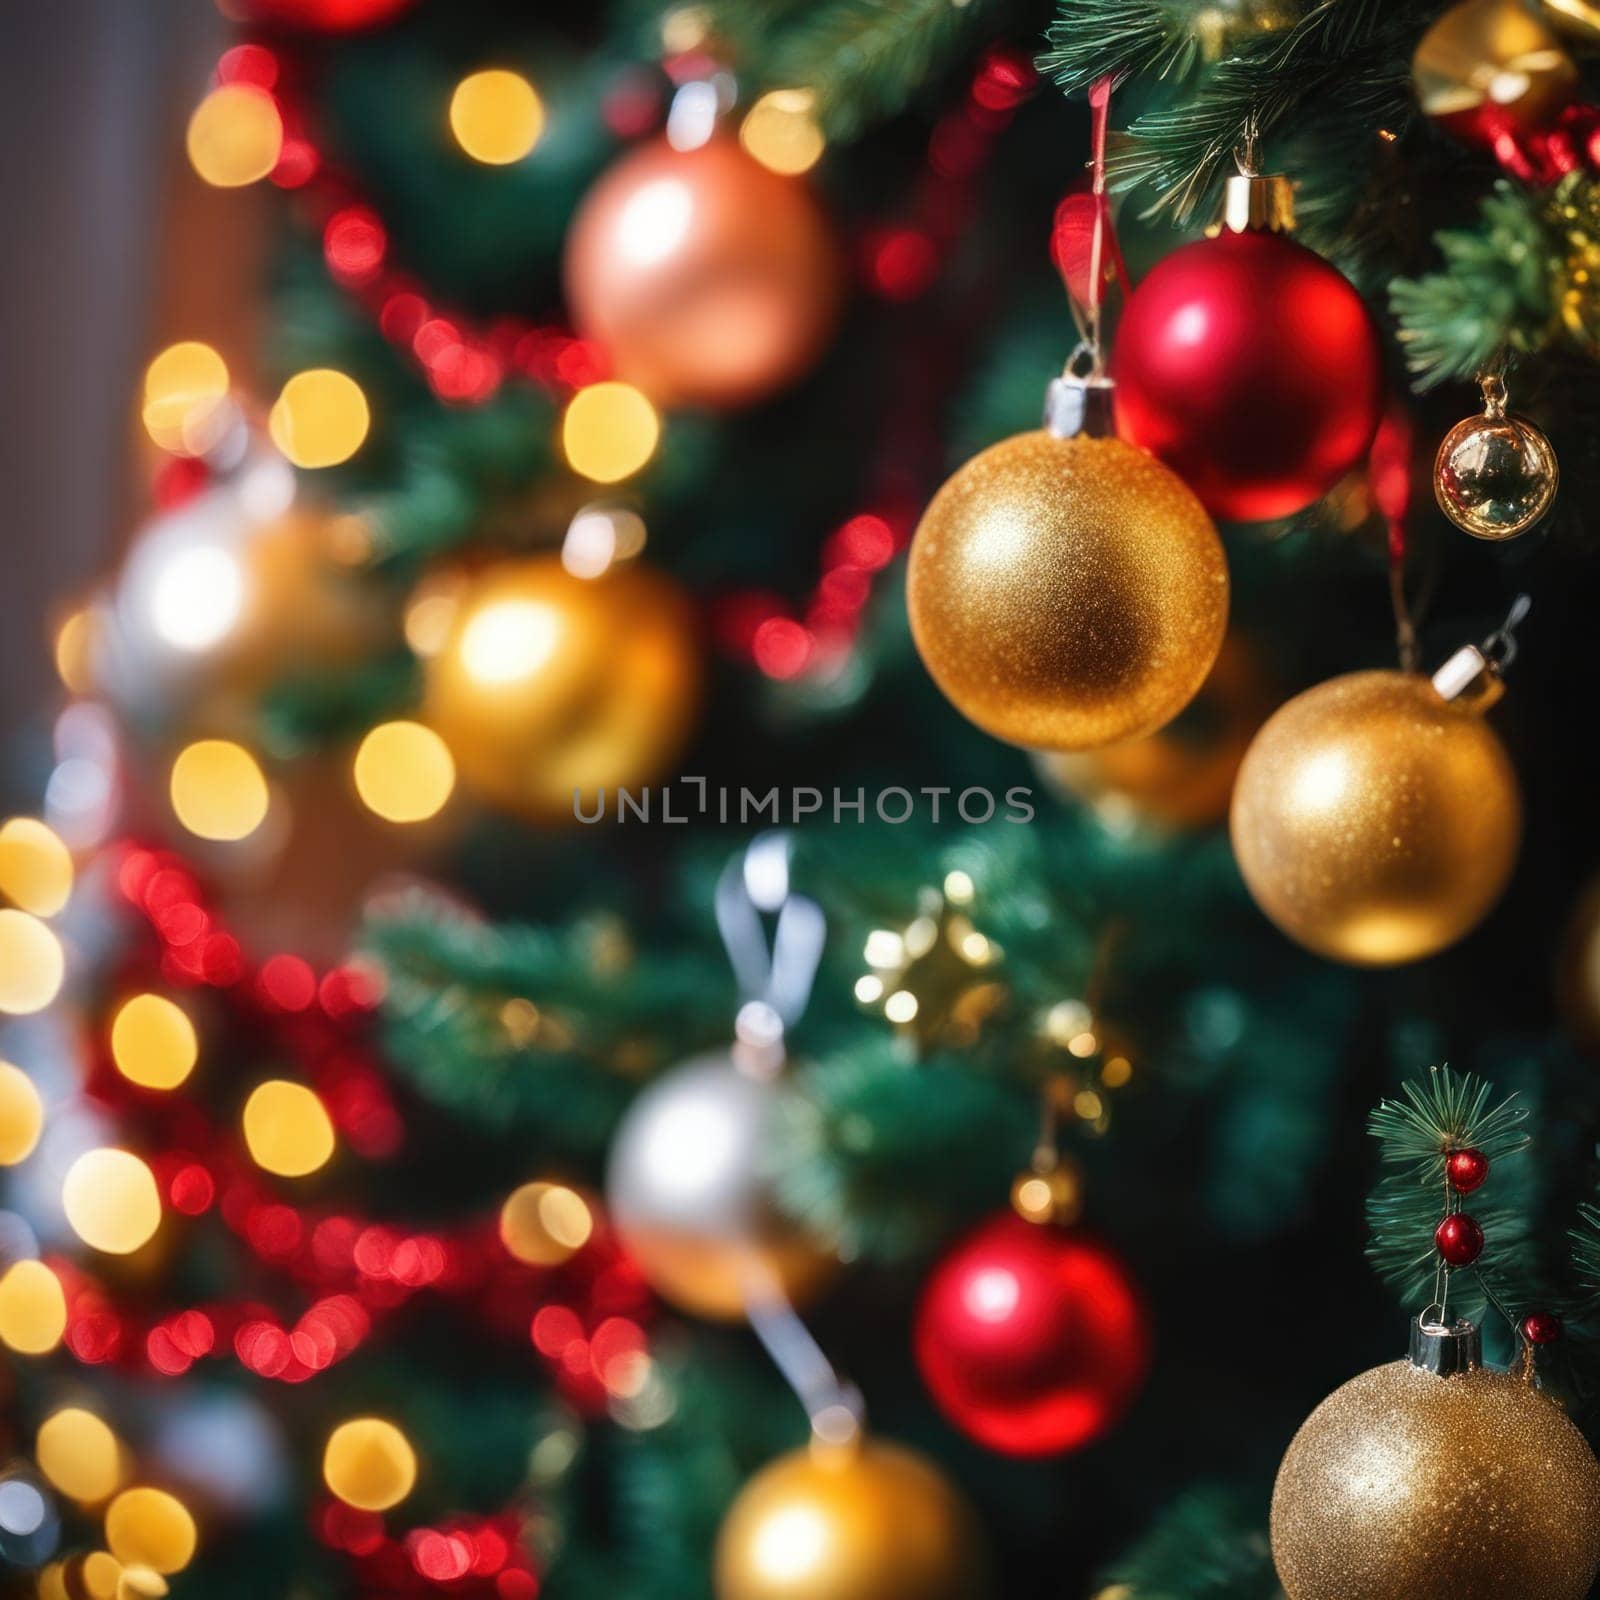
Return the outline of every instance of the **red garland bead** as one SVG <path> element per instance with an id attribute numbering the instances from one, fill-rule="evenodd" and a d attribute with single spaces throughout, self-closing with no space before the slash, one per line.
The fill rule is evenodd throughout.
<path id="1" fill-rule="evenodd" d="M 1446 1158 L 1446 1172 L 1452 1190 L 1463 1195 L 1471 1193 L 1483 1185 L 1489 1174 L 1490 1160 L 1478 1149 L 1470 1147 L 1451 1151 Z"/>
<path id="2" fill-rule="evenodd" d="M 1525 1317 L 1521 1325 L 1522 1336 L 1532 1345 L 1541 1346 L 1553 1343 L 1561 1338 L 1563 1331 L 1562 1320 L 1552 1312 L 1536 1312 Z"/>
<path id="3" fill-rule="evenodd" d="M 1439 1225 L 1434 1236 L 1438 1252 L 1448 1264 L 1458 1267 L 1468 1266 L 1478 1258 L 1484 1246 L 1484 1234 L 1478 1223 L 1467 1213 L 1455 1213 L 1445 1218 Z"/>
<path id="4" fill-rule="evenodd" d="M 378 26 L 398 16 L 413 4 L 413 0 L 247 0 L 244 9 L 246 19 L 253 22 L 325 34 L 341 34 L 355 32 Z"/>
<path id="5" fill-rule="evenodd" d="M 1112 359 L 1118 431 L 1123 437 L 1153 452 L 1183 478 L 1215 517 L 1252 522 L 1286 516 L 1314 502 L 1363 460 L 1379 424 L 1383 400 L 1382 356 L 1375 326 L 1359 293 L 1336 268 L 1286 235 L 1256 230 L 1192 242 L 1160 261 L 1131 295 L 1120 326 Z"/>
<path id="6" fill-rule="evenodd" d="M 1077 1449 L 1099 1436 L 1121 1416 L 1141 1384 L 1148 1360 L 1149 1337 L 1144 1310 L 1120 1262 L 1107 1250 L 1059 1227 L 1030 1223 L 1009 1211 L 977 1226 L 937 1265 L 922 1295 L 914 1330 L 914 1353 L 924 1381 L 945 1416 L 976 1442 L 1004 1454 L 1031 1458 Z"/>

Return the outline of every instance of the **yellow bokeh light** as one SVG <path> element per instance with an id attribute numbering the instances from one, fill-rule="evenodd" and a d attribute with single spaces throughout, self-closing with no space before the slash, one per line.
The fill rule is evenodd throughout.
<path id="1" fill-rule="evenodd" d="M 169 1586 L 161 1575 L 152 1568 L 142 1565 L 131 1565 L 123 1568 L 118 1578 L 115 1600 L 159 1600 L 170 1592 Z"/>
<path id="2" fill-rule="evenodd" d="M 814 116 L 815 96 L 809 89 L 777 89 L 762 95 L 752 106 L 741 124 L 740 141 L 751 156 L 774 172 L 786 175 L 797 175 L 812 168 L 823 155 L 826 140 Z"/>
<path id="3" fill-rule="evenodd" d="M 14 1064 L 0 1060 L 0 1166 L 13 1166 L 25 1159 L 35 1147 L 43 1127 L 44 1115 L 42 1101 L 30 1077 Z"/>
<path id="4" fill-rule="evenodd" d="M 241 1118 L 248 1152 L 261 1168 L 278 1176 L 297 1177 L 311 1174 L 327 1163 L 336 1149 L 333 1125 L 320 1098 L 308 1087 L 285 1080 L 270 1080 L 259 1085 L 248 1098 Z"/>
<path id="5" fill-rule="evenodd" d="M 79 1582 L 85 1600 L 117 1600 L 122 1564 L 109 1552 L 100 1549 L 84 1557 L 78 1571 Z"/>
<path id="6" fill-rule="evenodd" d="M 79 608 L 65 617 L 57 628 L 53 645 L 53 658 L 57 673 L 65 687 L 75 695 L 88 695 L 94 691 L 94 679 L 92 665 L 95 633 L 93 616 L 87 608 Z"/>
<path id="7" fill-rule="evenodd" d="M 184 748 L 173 763 L 170 780 L 170 798 L 174 813 L 185 828 L 202 838 L 215 841 L 235 841 L 249 836 L 266 817 L 270 800 L 266 779 L 258 763 L 242 746 L 226 740 L 200 740 Z"/>
<path id="8" fill-rule="evenodd" d="M 22 1260 L 13 1264 L 0 1279 L 0 1342 L 14 1352 L 31 1355 L 45 1354 L 54 1349 L 65 1331 L 67 1316 L 65 1296 L 59 1279 L 49 1267 L 37 1260 Z"/>
<path id="9" fill-rule="evenodd" d="M 300 372 L 287 381 L 269 413 L 269 432 L 278 449 L 297 467 L 312 469 L 335 466 L 350 459 L 362 445 L 370 428 L 370 410 L 364 393 L 354 379 L 333 368 L 317 368 Z"/>
<path id="10" fill-rule="evenodd" d="M 122 1477 L 122 1450 L 115 1433 L 98 1415 L 80 1408 L 68 1407 L 56 1411 L 39 1426 L 35 1454 L 41 1471 L 56 1489 L 76 1501 L 91 1504 L 106 1500 L 119 1488 Z"/>
<path id="11" fill-rule="evenodd" d="M 378 1418 L 366 1417 L 349 1420 L 334 1430 L 326 1445 L 323 1464 L 324 1479 L 331 1492 L 346 1504 L 361 1510 L 377 1512 L 389 1509 L 403 1501 L 415 1485 L 417 1470 L 416 1456 L 407 1438 L 394 1424 Z"/>
<path id="12" fill-rule="evenodd" d="M 545 116 L 542 101 L 531 84 L 518 73 L 502 69 L 490 69 L 469 74 L 456 86 L 449 107 L 449 125 L 462 151 L 477 162 L 501 166 L 519 161 L 533 150 L 543 131 Z"/>
<path id="13" fill-rule="evenodd" d="M 161 1223 L 161 1202 L 155 1179 L 148 1165 L 134 1153 L 115 1148 L 99 1148 L 82 1153 L 67 1171 L 62 1190 L 62 1205 L 72 1230 L 90 1247 L 108 1254 L 127 1255 L 139 1249 L 151 1239 Z"/>
<path id="14" fill-rule="evenodd" d="M 0 893 L 21 909 L 40 917 L 52 917 L 64 907 L 72 891 L 74 872 L 71 854 L 60 838 L 43 822 L 27 817 L 15 817 L 0 826 Z"/>
<path id="15" fill-rule="evenodd" d="M 0 1012 L 23 1016 L 39 1011 L 52 1001 L 59 990 L 64 973 L 64 955 L 58 939 L 45 924 L 29 913 L 12 908 L 0 909 Z"/>
<path id="16" fill-rule="evenodd" d="M 593 1217 L 584 1199 L 569 1187 L 545 1182 L 534 1182 L 520 1186 L 506 1199 L 500 1214 L 500 1237 L 508 1252 L 520 1261 L 537 1266 L 555 1266 L 566 1260 L 589 1240 L 593 1230 Z"/>
<path id="17" fill-rule="evenodd" d="M 185 143 L 192 167 L 206 183 L 223 188 L 246 186 L 269 175 L 277 164 L 282 148 L 284 132 L 281 117 L 272 97 L 259 88 L 243 84 L 227 84 L 210 92 L 191 115 Z"/>
<path id="18" fill-rule="evenodd" d="M 417 823 L 437 815 L 449 798 L 455 783 L 454 761 L 444 741 L 432 730 L 414 721 L 395 721 L 378 726 L 366 735 L 357 751 L 353 766 L 354 783 L 362 802 L 378 816 L 395 823 Z"/>
<path id="19" fill-rule="evenodd" d="M 150 1089 L 171 1090 L 187 1080 L 198 1059 L 198 1041 L 194 1027 L 185 1011 L 173 1001 L 158 994 L 144 993 L 133 996 L 120 1007 L 113 1020 L 110 1033 L 112 1056 L 118 1071 L 131 1082 Z"/>
<path id="20" fill-rule="evenodd" d="M 576 472 L 597 482 L 613 483 L 640 470 L 651 458 L 659 441 L 660 423 L 653 406 L 644 394 L 625 382 L 607 381 L 582 388 L 569 403 L 562 424 L 563 446 L 568 462 Z"/>
<path id="21" fill-rule="evenodd" d="M 198 1539 L 193 1518 L 180 1500 L 163 1490 L 138 1486 L 120 1493 L 107 1509 L 105 1524 L 107 1541 L 112 1552 L 121 1563 L 148 1567 L 163 1575 L 180 1571 L 192 1560 Z"/>
<path id="22" fill-rule="evenodd" d="M 172 453 L 193 454 L 203 450 L 207 443 L 206 422 L 228 396 L 230 378 L 224 359 L 210 345 L 197 341 L 183 341 L 165 348 L 151 361 L 145 372 L 142 418 L 147 433 L 157 446 Z"/>
<path id="23" fill-rule="evenodd" d="M 52 1562 L 40 1571 L 37 1582 L 37 1600 L 73 1600 L 66 1586 L 64 1572 L 64 1564 L 60 1562 Z"/>

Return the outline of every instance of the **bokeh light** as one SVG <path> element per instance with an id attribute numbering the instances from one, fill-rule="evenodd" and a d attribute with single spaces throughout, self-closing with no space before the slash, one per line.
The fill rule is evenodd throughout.
<path id="1" fill-rule="evenodd" d="M 353 768 L 354 783 L 362 802 L 378 816 L 395 823 L 418 823 L 436 815 L 447 802 L 455 784 L 455 764 L 446 743 L 432 730 L 413 721 L 395 721 L 380 725 L 366 735 L 356 753 Z"/>
<path id="2" fill-rule="evenodd" d="M 161 1575 L 148 1566 L 134 1564 L 121 1567 L 117 1579 L 116 1600 L 160 1600 L 170 1592 L 169 1586 Z"/>
<path id="3" fill-rule="evenodd" d="M 774 89 L 762 95 L 751 107 L 741 124 L 740 141 L 749 154 L 771 170 L 784 175 L 797 175 L 811 169 L 820 159 L 827 143 L 815 117 L 815 95 L 810 89 Z"/>
<path id="4" fill-rule="evenodd" d="M 406 1498 L 416 1482 L 417 1466 L 415 1454 L 404 1434 L 391 1422 L 365 1416 L 345 1422 L 333 1431 L 324 1451 L 323 1476 L 330 1491 L 344 1503 L 361 1510 L 379 1512 L 392 1508 Z"/>
<path id="5" fill-rule="evenodd" d="M 0 826 L 0 893 L 18 907 L 39 917 L 52 917 L 64 907 L 71 893 L 74 877 L 72 858 L 65 844 L 45 823 L 33 818 L 15 816 Z"/>
<path id="6" fill-rule="evenodd" d="M 92 612 L 86 607 L 80 607 L 67 615 L 57 627 L 53 643 L 53 658 L 57 673 L 65 687 L 75 695 L 87 695 L 93 691 L 94 681 L 91 664 L 94 639 L 94 622 Z"/>
<path id="7" fill-rule="evenodd" d="M 165 1575 L 181 1570 L 192 1560 L 198 1540 L 193 1518 L 180 1500 L 165 1491 L 149 1487 L 136 1487 L 120 1493 L 107 1509 L 105 1524 L 107 1541 L 114 1556 L 124 1564 L 145 1566 Z"/>
<path id="8" fill-rule="evenodd" d="M 333 368 L 314 368 L 295 374 L 283 387 L 268 416 L 269 431 L 276 446 L 295 466 L 306 469 L 329 468 L 349 460 L 363 444 L 370 427 L 370 411 L 363 391 L 353 378 Z"/>
<path id="9" fill-rule="evenodd" d="M 308 1087 L 286 1080 L 267 1080 L 252 1092 L 243 1109 L 242 1124 L 246 1145 L 253 1160 L 266 1171 L 282 1177 L 301 1177 L 319 1170 L 332 1156 L 336 1145 L 333 1126 L 322 1100 Z"/>
<path id="10" fill-rule="evenodd" d="M 198 1042 L 194 1026 L 186 1012 L 172 1000 L 153 993 L 142 993 L 129 998 L 118 1010 L 111 1025 L 110 1040 L 113 1059 L 119 1072 L 130 1081 L 147 1089 L 164 1090 L 176 1088 L 188 1078 L 198 1060 Z"/>
<path id="11" fill-rule="evenodd" d="M 33 1355 L 45 1354 L 54 1349 L 65 1331 L 67 1316 L 65 1296 L 59 1279 L 47 1265 L 34 1259 L 15 1262 L 0 1278 L 0 1342 L 15 1353 Z"/>
<path id="12" fill-rule="evenodd" d="M 70 1227 L 88 1246 L 108 1254 L 127 1255 L 139 1249 L 153 1237 L 161 1222 L 161 1202 L 155 1179 L 148 1165 L 134 1153 L 116 1148 L 99 1148 L 84 1152 L 70 1166 L 62 1186 L 62 1204 Z"/>
<path id="13" fill-rule="evenodd" d="M 43 1127 L 44 1115 L 42 1100 L 31 1078 L 14 1064 L 0 1060 L 0 1166 L 13 1166 L 24 1160 L 36 1146 Z"/>
<path id="14" fill-rule="evenodd" d="M 500 1214 L 500 1237 L 510 1255 L 530 1265 L 555 1266 L 566 1260 L 586 1243 L 593 1232 L 593 1217 L 584 1199 L 569 1187 L 547 1182 L 534 1182 L 520 1186 L 506 1199 Z"/>
<path id="15" fill-rule="evenodd" d="M 582 388 L 569 403 L 562 424 L 563 449 L 573 470 L 597 482 L 615 483 L 640 470 L 651 459 L 660 437 L 660 423 L 654 408 L 643 393 L 627 383 L 608 381 Z"/>
<path id="16" fill-rule="evenodd" d="M 160 568 L 151 572 L 149 594 L 150 623 L 159 638 L 184 653 L 200 653 L 219 643 L 233 629 L 245 607 L 245 573 L 238 553 L 219 544 L 199 543 L 169 552 Z"/>
<path id="17" fill-rule="evenodd" d="M 285 138 L 281 116 L 271 96 L 255 86 L 235 83 L 223 85 L 210 92 L 191 115 L 187 131 L 186 146 L 193 169 L 207 184 L 227 188 L 244 186 L 268 176 L 277 164 Z"/>
<path id="18" fill-rule="evenodd" d="M 153 443 L 173 454 L 200 454 L 212 441 L 210 423 L 228 396 L 230 379 L 227 366 L 218 351 L 200 341 L 183 341 L 164 348 L 146 367 L 142 421 Z"/>
<path id="19" fill-rule="evenodd" d="M 59 990 L 64 973 L 64 957 L 61 945 L 50 929 L 32 914 L 13 908 L 0 909 L 0 1012 L 23 1016 L 39 1011 L 52 1001 Z"/>
<path id="20" fill-rule="evenodd" d="M 508 598 L 488 604 L 470 618 L 460 640 L 461 663 L 471 678 L 484 685 L 512 684 L 532 676 L 554 656 L 563 628 L 562 615 L 553 607 L 536 600 Z"/>
<path id="21" fill-rule="evenodd" d="M 58 1491 L 77 1501 L 92 1504 L 106 1500 L 119 1488 L 123 1473 L 121 1446 L 114 1432 L 97 1414 L 76 1407 L 64 1407 L 45 1419 L 38 1430 L 35 1455 L 41 1472 Z"/>
<path id="22" fill-rule="evenodd" d="M 490 165 L 504 165 L 520 161 L 533 150 L 542 133 L 545 120 L 544 106 L 532 85 L 523 76 L 505 69 L 491 69 L 472 73 L 458 83 L 451 98 L 449 113 L 450 129 L 463 152 L 476 161 Z"/>
<path id="23" fill-rule="evenodd" d="M 203 839 L 222 842 L 239 840 L 251 835 L 266 817 L 270 799 L 266 778 L 254 757 L 239 744 L 223 740 L 200 740 L 185 747 L 173 763 L 170 780 L 170 797 L 174 813 L 185 828 Z"/>

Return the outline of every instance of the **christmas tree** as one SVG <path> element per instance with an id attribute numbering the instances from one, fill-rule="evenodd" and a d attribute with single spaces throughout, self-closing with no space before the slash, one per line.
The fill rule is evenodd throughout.
<path id="1" fill-rule="evenodd" d="M 59 1597 L 459 1595 L 509 1600 L 965 1600 L 1589 1596 L 1600 1564 L 1599 904 L 1586 725 L 1596 573 L 1600 9 L 1583 0 L 629 0 L 522 8 L 465 0 L 228 0 L 232 39 L 182 115 L 186 255 L 130 408 L 140 430 L 140 518 L 50 630 L 62 682 L 47 780 L 0 832 L 0 1570 L 8 1592 Z"/>

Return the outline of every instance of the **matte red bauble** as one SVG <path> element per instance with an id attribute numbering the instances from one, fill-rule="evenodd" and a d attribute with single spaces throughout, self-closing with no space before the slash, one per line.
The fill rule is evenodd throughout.
<path id="1" fill-rule="evenodd" d="M 410 8 L 415 0 L 246 0 L 245 13 L 250 21 L 330 34 L 349 33 L 377 26 L 394 18 Z"/>
<path id="2" fill-rule="evenodd" d="M 1036 1457 L 1074 1450 L 1096 1439 L 1120 1417 L 1139 1387 L 1147 1365 L 1149 1340 L 1142 1306 L 1120 1263 L 1105 1249 L 1053 1224 L 1035 1224 L 1009 1212 L 979 1225 L 934 1269 L 915 1318 L 915 1355 L 925 1383 L 945 1416 L 977 1443 L 1011 1456 Z"/>
<path id="3" fill-rule="evenodd" d="M 1186 481 L 1213 516 L 1234 522 L 1287 517 L 1318 499 L 1365 458 L 1380 419 L 1384 389 L 1377 332 L 1359 293 L 1333 266 L 1283 233 L 1250 229 L 1192 242 L 1158 263 L 1131 295 L 1119 330 L 1112 361 L 1119 435 L 1153 452 Z"/>
<path id="4" fill-rule="evenodd" d="M 841 265 L 831 229 L 806 182 L 764 168 L 732 138 L 720 135 L 697 149 L 678 151 L 662 138 L 626 156 L 608 171 L 585 198 L 568 235 L 564 271 L 568 302 L 579 332 L 605 346 L 618 372 L 661 403 L 731 408 L 759 400 L 801 375 L 816 359 L 834 326 L 842 287 Z"/>

